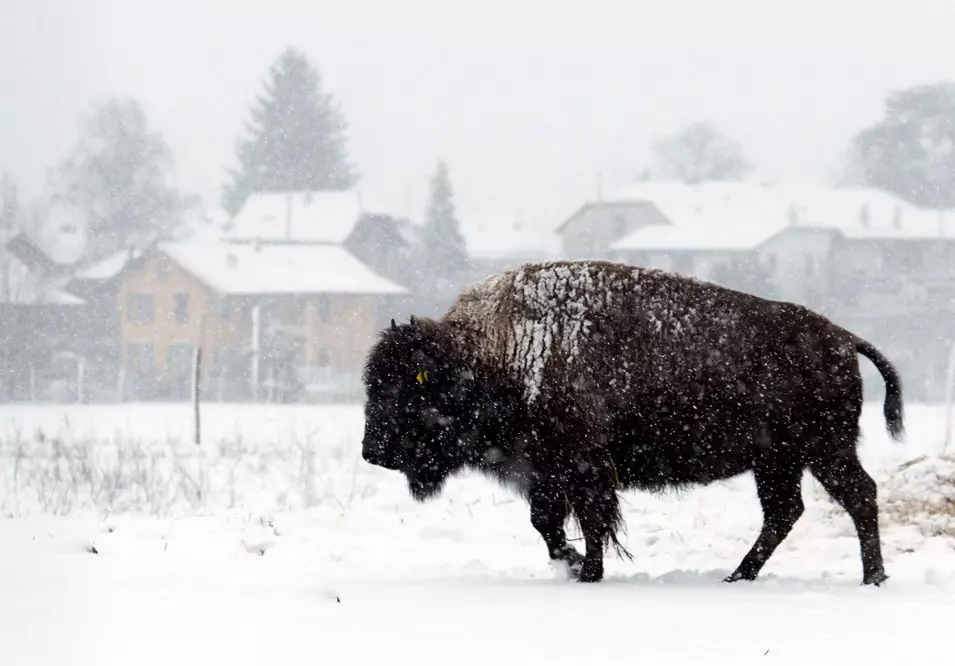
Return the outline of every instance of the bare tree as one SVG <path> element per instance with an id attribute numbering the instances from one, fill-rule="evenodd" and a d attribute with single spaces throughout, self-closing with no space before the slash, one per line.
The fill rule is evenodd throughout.
<path id="1" fill-rule="evenodd" d="M 752 168 L 743 155 L 740 145 L 734 140 L 722 134 L 712 125 L 700 121 L 690 125 L 678 133 L 656 143 L 653 147 L 654 160 L 657 174 L 664 177 L 675 178 L 690 184 L 695 184 L 709 180 L 738 180 L 746 176 Z"/>

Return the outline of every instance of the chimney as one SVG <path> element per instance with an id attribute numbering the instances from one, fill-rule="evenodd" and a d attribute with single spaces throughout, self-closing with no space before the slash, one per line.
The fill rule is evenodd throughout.
<path id="1" fill-rule="evenodd" d="M 797 208 L 794 204 L 790 204 L 787 210 L 787 220 L 790 225 L 794 225 L 798 224 L 799 220 L 799 213 Z"/>

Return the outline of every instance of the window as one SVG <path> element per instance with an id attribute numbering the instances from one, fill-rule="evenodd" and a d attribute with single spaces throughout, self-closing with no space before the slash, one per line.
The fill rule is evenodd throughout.
<path id="1" fill-rule="evenodd" d="M 231 316 L 232 309 L 232 305 L 230 301 L 224 298 L 218 302 L 218 311 L 221 321 L 229 321 Z"/>
<path id="2" fill-rule="evenodd" d="M 630 264 L 641 267 L 651 267 L 651 260 L 648 252 L 639 251 L 637 252 L 633 252 L 630 256 Z"/>
<path id="3" fill-rule="evenodd" d="M 127 297 L 127 320 L 131 322 L 148 323 L 153 321 L 154 315 L 154 299 L 152 295 L 131 293 Z"/>
<path id="4" fill-rule="evenodd" d="M 303 325 L 305 321 L 305 307 L 306 303 L 304 299 L 294 296 L 289 304 L 289 315 L 288 320 L 291 325 Z"/>
<path id="5" fill-rule="evenodd" d="M 178 293 L 174 295 L 174 302 L 175 318 L 178 323 L 187 323 L 189 320 L 189 294 L 185 293 Z"/>
<path id="6" fill-rule="evenodd" d="M 685 252 L 675 252 L 672 256 L 672 270 L 677 273 L 688 275 L 692 272 L 694 263 L 692 254 Z"/>
<path id="7" fill-rule="evenodd" d="M 766 261 L 766 267 L 769 272 L 774 276 L 777 271 L 778 265 L 778 260 L 776 254 L 771 254 Z"/>
<path id="8" fill-rule="evenodd" d="M 149 376 L 153 374 L 154 368 L 154 346 L 150 343 L 133 343 L 126 346 L 126 366 L 127 372 L 135 376 Z"/>
<path id="9" fill-rule="evenodd" d="M 330 310 L 331 310 L 328 296 L 323 295 L 318 297 L 316 304 L 317 316 L 319 321 L 326 322 L 330 320 Z"/>
<path id="10" fill-rule="evenodd" d="M 294 353 L 294 364 L 300 367 L 306 365 L 306 343 L 304 338 L 295 338 L 293 343 Z"/>
<path id="11" fill-rule="evenodd" d="M 169 263 L 165 258 L 161 257 L 157 259 L 156 266 L 156 277 L 158 282 L 165 282 L 170 271 Z"/>
<path id="12" fill-rule="evenodd" d="M 330 358 L 329 354 L 327 350 L 322 348 L 317 350 L 317 366 L 321 368 L 328 368 L 330 365 Z"/>
<path id="13" fill-rule="evenodd" d="M 612 234 L 615 239 L 618 239 L 627 233 L 627 224 L 626 217 L 621 213 L 617 213 L 613 215 L 612 226 Z"/>
<path id="14" fill-rule="evenodd" d="M 166 371 L 171 375 L 177 377 L 187 376 L 191 374 L 194 351 L 193 345 L 186 343 L 174 343 L 167 346 L 166 359 Z"/>

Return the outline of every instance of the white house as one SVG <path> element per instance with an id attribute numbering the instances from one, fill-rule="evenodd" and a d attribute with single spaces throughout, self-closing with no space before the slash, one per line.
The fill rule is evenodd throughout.
<path id="1" fill-rule="evenodd" d="M 550 229 L 541 225 L 528 224 L 507 216 L 477 215 L 468 215 L 460 219 L 460 227 L 471 266 L 472 277 L 480 277 L 523 262 L 544 260 L 557 258 L 560 254 L 560 237 Z"/>
<path id="2" fill-rule="evenodd" d="M 682 198 L 664 199 L 652 205 L 666 214 L 667 223 L 640 227 L 610 245 L 607 255 L 633 263 L 664 268 L 719 281 L 719 269 L 746 263 L 764 270 L 776 297 L 794 300 L 810 300 L 813 293 L 832 290 L 838 280 L 856 270 L 873 277 L 883 269 L 902 274 L 931 270 L 941 278 L 947 269 L 948 248 L 955 239 L 955 212 L 948 214 L 916 208 L 887 193 L 868 188 L 835 188 L 801 185 L 764 185 L 745 183 L 708 183 L 684 189 Z M 935 249 L 926 251 L 920 248 L 928 242 Z M 918 248 L 918 257 L 912 258 L 913 248 Z"/>

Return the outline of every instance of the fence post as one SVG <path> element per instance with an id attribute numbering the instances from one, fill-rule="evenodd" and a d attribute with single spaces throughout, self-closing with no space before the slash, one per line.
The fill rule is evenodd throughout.
<path id="1" fill-rule="evenodd" d="M 953 341 L 950 353 L 948 365 L 945 380 L 945 411 L 946 415 L 945 426 L 945 434 L 943 444 L 942 453 L 947 452 L 951 436 L 953 412 L 953 400 L 955 400 L 955 373 L 955 341 Z"/>
<path id="2" fill-rule="evenodd" d="M 85 367 L 85 358 L 78 356 L 77 359 L 77 390 L 76 395 L 78 404 L 84 404 L 84 389 Z"/>
<path id="3" fill-rule="evenodd" d="M 200 415 L 199 399 L 200 395 L 200 380 L 201 358 L 201 346 L 196 345 L 194 349 L 192 376 L 192 400 L 194 423 L 194 443 L 198 446 L 201 442 Z"/>

